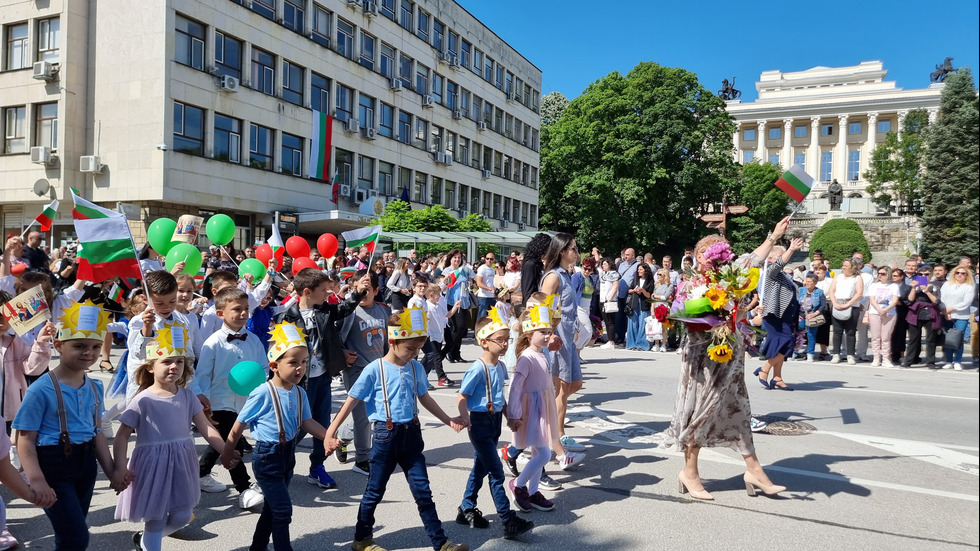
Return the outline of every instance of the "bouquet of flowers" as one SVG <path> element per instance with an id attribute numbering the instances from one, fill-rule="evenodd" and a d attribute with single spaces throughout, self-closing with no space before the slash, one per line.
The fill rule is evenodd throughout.
<path id="1" fill-rule="evenodd" d="M 727 242 L 719 242 L 710 246 L 704 253 L 705 262 L 699 267 L 699 271 L 691 273 L 687 282 L 677 294 L 670 319 L 684 323 L 690 332 L 711 332 L 711 341 L 708 348 L 709 359 L 721 363 L 729 362 L 733 357 L 738 331 L 738 302 L 757 287 L 760 275 L 759 268 L 740 268 L 733 265 L 735 257 Z"/>

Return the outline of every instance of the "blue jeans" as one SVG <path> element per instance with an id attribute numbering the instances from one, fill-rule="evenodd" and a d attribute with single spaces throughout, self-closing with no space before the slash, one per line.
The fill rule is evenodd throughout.
<path id="1" fill-rule="evenodd" d="M 312 377 L 308 379 L 306 388 L 312 419 L 325 427 L 330 426 L 332 409 L 331 394 L 331 385 L 332 377 L 326 372 L 318 377 Z M 324 463 L 326 456 L 322 440 L 313 437 L 312 451 L 309 456 L 311 465 L 310 466 L 311 471 Z M 305 431 L 300 431 L 297 442 L 301 441 L 306 435 Z"/>
<path id="2" fill-rule="evenodd" d="M 264 496 L 264 504 L 254 532 L 250 551 L 265 551 L 271 538 L 275 551 L 292 551 L 289 532 L 289 525 L 291 521 L 292 507 L 288 486 L 293 474 L 295 463 L 295 440 L 283 444 L 257 441 L 254 447 L 252 460 L 254 477 Z"/>
<path id="3" fill-rule="evenodd" d="M 51 507 L 43 509 L 54 529 L 55 551 L 70 551 L 87 549 L 89 541 L 89 532 L 86 520 L 93 494 L 97 471 L 96 453 L 93 440 L 86 443 L 72 445 L 72 453 L 66 457 L 63 446 L 59 445 L 37 447 L 38 463 L 47 483 L 56 492 L 57 500 Z"/>
<path id="4" fill-rule="evenodd" d="M 424 445 L 422 438 L 420 425 L 411 422 L 406 424 L 395 424 L 391 430 L 387 429 L 384 422 L 375 422 L 370 460 L 370 476 L 358 510 L 354 540 L 359 541 L 372 536 L 375 522 L 375 510 L 382 500 L 390 477 L 396 467 L 401 466 L 415 501 L 426 532 L 434 547 L 438 551 L 447 540 L 433 502 L 423 453 Z"/>
<path id="5" fill-rule="evenodd" d="M 626 335 L 626 349 L 638 348 L 644 350 L 650 350 L 650 342 L 646 339 L 645 328 L 645 320 L 649 315 L 649 311 L 644 309 L 637 309 L 628 317 L 628 327 Z"/>
<path id="6" fill-rule="evenodd" d="M 515 515 L 509 506 L 509 500 L 504 489 L 504 474 L 501 462 L 496 454 L 496 447 L 501 433 L 502 413 L 470 412 L 470 421 L 469 438 L 474 447 L 474 465 L 471 471 L 460 507 L 464 510 L 477 507 L 478 493 L 482 487 L 484 477 L 488 477 L 490 490 L 500 521 L 505 524 Z"/>
<path id="7" fill-rule="evenodd" d="M 945 325 L 947 329 L 954 328 L 961 330 L 963 334 L 962 342 L 958 349 L 954 350 L 948 348 L 944 348 L 945 357 L 947 362 L 961 363 L 964 351 L 964 344 L 969 342 L 971 334 L 970 324 L 968 319 L 946 320 Z"/>
<path id="8" fill-rule="evenodd" d="M 815 326 L 811 327 L 806 327 L 807 343 L 807 347 L 806 351 L 809 356 L 815 354 L 815 350 L 818 330 L 820 329 L 820 326 Z"/>
<path id="9" fill-rule="evenodd" d="M 486 297 L 478 297 L 478 310 L 476 319 L 478 320 L 485 317 L 490 308 L 496 304 L 496 298 L 494 297 L 484 298 Z"/>

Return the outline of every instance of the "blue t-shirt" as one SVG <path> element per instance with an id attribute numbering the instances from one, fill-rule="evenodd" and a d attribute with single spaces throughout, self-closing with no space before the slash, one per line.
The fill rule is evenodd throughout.
<path id="1" fill-rule="evenodd" d="M 58 403 L 51 377 L 46 374 L 29 386 L 13 422 L 13 429 L 38 432 L 36 446 L 58 445 L 61 431 L 59 422 Z M 105 412 L 103 382 L 85 377 L 85 383 L 77 389 L 60 382 L 64 404 L 69 435 L 72 444 L 81 444 L 92 440 L 101 430 L 101 424 L 95 422 L 95 413 L 101 419 Z M 94 394 L 90 382 L 94 382 L 96 390 Z"/>
<path id="2" fill-rule="evenodd" d="M 279 429 L 273 400 L 267 384 L 262 384 L 251 392 L 238 416 L 237 420 L 244 424 L 248 424 L 253 437 L 258 441 L 270 443 L 279 443 Z M 302 399 L 302 421 L 312 418 L 308 399 L 304 389 L 295 384 L 290 391 L 272 385 L 278 394 L 283 416 L 284 430 L 287 440 L 291 440 L 297 435 L 299 428 L 298 408 L 300 399 Z"/>
<path id="3" fill-rule="evenodd" d="M 476 360 L 464 374 L 459 392 L 466 396 L 467 409 L 472 412 L 487 412 L 486 372 L 482 360 Z M 493 404 L 493 412 L 498 413 L 503 411 L 505 405 L 504 384 L 508 377 L 504 362 L 498 361 L 496 365 L 488 367 Z"/>
<path id="4" fill-rule="evenodd" d="M 384 402 L 384 394 L 381 389 L 380 368 L 383 364 L 386 376 L 392 423 L 409 423 L 415 418 L 415 397 L 427 394 L 428 380 L 423 367 L 419 362 L 413 360 L 404 366 L 398 366 L 379 359 L 366 366 L 349 392 L 348 395 L 364 402 L 369 419 L 373 422 L 386 421 Z M 413 369 L 414 371 L 414 393 L 413 390 Z"/>

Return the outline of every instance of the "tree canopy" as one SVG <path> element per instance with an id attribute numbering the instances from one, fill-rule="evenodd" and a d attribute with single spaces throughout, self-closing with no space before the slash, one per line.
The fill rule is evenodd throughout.
<path id="1" fill-rule="evenodd" d="M 867 191 L 881 207 L 886 207 L 893 201 L 910 205 L 922 198 L 922 188 L 924 141 L 928 123 L 928 113 L 923 110 L 912 110 L 905 118 L 901 136 L 895 131 L 888 132 L 884 142 L 875 147 L 872 152 L 868 170 L 864 175 L 868 182 Z"/>
<path id="2" fill-rule="evenodd" d="M 855 249 L 862 252 L 866 261 L 870 261 L 872 258 L 870 249 L 866 238 L 859 224 L 853 220 L 843 219 L 834 219 L 826 222 L 814 233 L 810 243 L 810 257 L 813 258 L 813 252 L 817 250 L 822 251 L 825 260 L 829 266 L 840 267 L 843 260 L 851 258 Z"/>
<path id="3" fill-rule="evenodd" d="M 489 232 L 493 230 L 492 224 L 479 214 L 472 213 L 461 219 L 457 218 L 441 205 L 434 205 L 419 209 L 412 209 L 410 203 L 400 200 L 396 200 L 387 203 L 383 214 L 375 222 L 382 225 L 382 231 L 397 232 Z M 419 243 L 416 248 L 418 252 L 423 254 L 447 252 L 455 248 L 465 248 L 463 243 Z M 497 250 L 496 246 L 490 243 L 481 243 L 477 246 L 481 254 Z M 396 249 L 405 244 L 395 243 Z"/>
<path id="4" fill-rule="evenodd" d="M 559 120 L 570 102 L 568 98 L 560 92 L 554 91 L 543 96 L 540 103 L 541 123 L 542 128 L 549 127 Z"/>
<path id="5" fill-rule="evenodd" d="M 735 251 L 740 254 L 754 250 L 766 237 L 779 220 L 785 217 L 791 211 L 790 200 L 786 194 L 774 185 L 783 172 L 779 166 L 771 163 L 752 162 L 743 166 L 741 170 L 740 185 L 733 186 L 729 192 L 728 205 L 738 204 L 748 206 L 750 210 L 744 215 L 728 217 L 726 235 Z"/>

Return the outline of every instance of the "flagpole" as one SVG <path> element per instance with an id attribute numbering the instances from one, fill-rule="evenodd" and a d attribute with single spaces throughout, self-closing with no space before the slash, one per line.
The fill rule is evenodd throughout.
<path id="1" fill-rule="evenodd" d="M 36 218 L 30 222 L 28 226 L 24 229 L 20 236 L 22 240 L 26 234 L 36 221 Z"/>
<path id="2" fill-rule="evenodd" d="M 802 207 L 803 203 L 802 201 L 796 205 L 787 218 L 788 222 L 799 210 Z"/>
<path id="3" fill-rule="evenodd" d="M 228 255 L 230 260 L 238 269 L 239 265 L 234 259 L 232 255 L 226 250 L 224 246 L 219 246 L 219 249 L 223 252 Z"/>
<path id="4" fill-rule="evenodd" d="M 145 294 L 149 305 L 150 295 L 143 270 L 143 268 L 139 261 L 138 254 L 137 255 L 137 265 L 140 273 L 140 277 Z M 128 233 L 129 233 L 130 240 L 134 251 L 139 251 L 135 246 L 135 242 L 132 233 L 131 228 Z M 128 219 L 127 221 L 127 228 L 128 226 Z"/>

